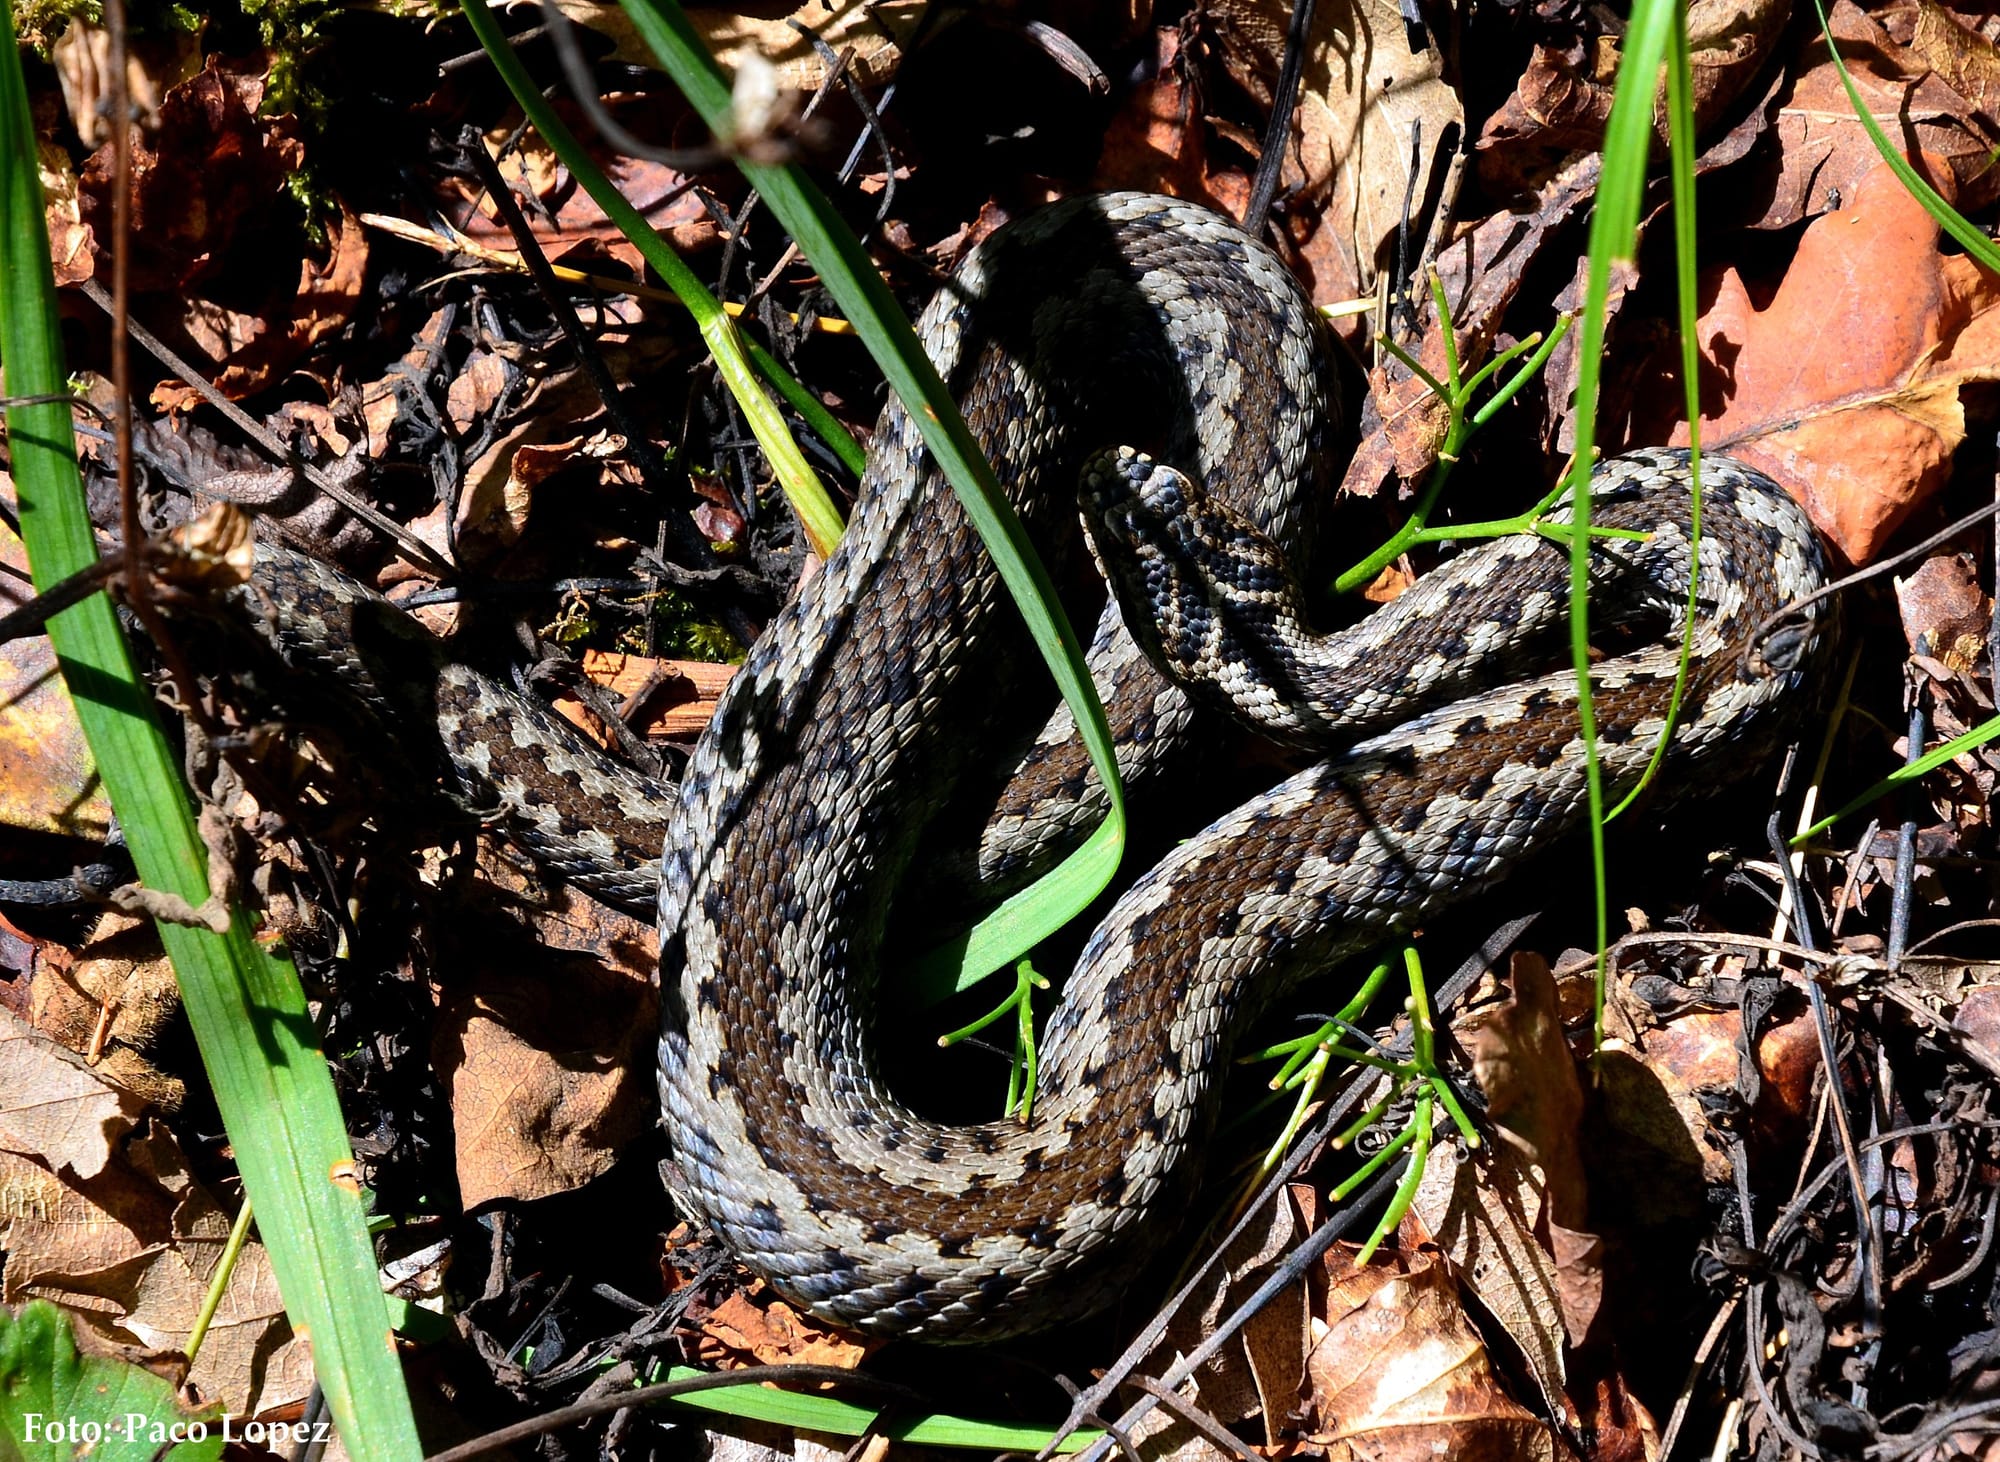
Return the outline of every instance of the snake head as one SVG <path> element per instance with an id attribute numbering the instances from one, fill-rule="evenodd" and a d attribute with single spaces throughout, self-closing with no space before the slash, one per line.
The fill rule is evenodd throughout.
<path id="1" fill-rule="evenodd" d="M 1268 733 L 1288 737 L 1296 728 L 1293 652 L 1306 636 L 1294 581 L 1275 545 L 1254 525 L 1181 472 L 1128 447 L 1098 452 L 1086 462 L 1080 478 L 1080 504 L 1097 561 L 1118 600 L 1126 627 L 1157 668 L 1184 689 Z"/>
<path id="2" fill-rule="evenodd" d="M 1132 449 L 1123 447 L 1099 452 L 1084 465 L 1080 481 L 1080 505 L 1095 559 L 1119 603 L 1128 630 L 1164 673 L 1179 681 L 1200 672 L 1214 620 L 1212 587 L 1200 567 L 1202 534 L 1195 510 L 1208 506 L 1204 493 L 1182 473 Z"/>

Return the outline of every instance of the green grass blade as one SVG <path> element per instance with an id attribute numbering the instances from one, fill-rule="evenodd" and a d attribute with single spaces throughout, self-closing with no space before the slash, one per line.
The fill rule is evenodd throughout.
<path id="1" fill-rule="evenodd" d="M 345 1128 L 296 973 L 289 962 L 259 944 L 240 910 L 226 935 L 167 923 L 159 926 L 201 1052 L 294 1329 L 311 1340 L 314 1362 L 348 1451 L 362 1462 L 411 1462 L 421 1455 L 393 1343 Z M 209 896 L 206 864 L 178 767 L 151 712 L 152 698 L 136 675 L 109 601 L 101 592 L 50 620 L 48 631 L 84 730 L 143 883 L 200 905 Z M 66 383 L 28 98 L 10 15 L 0 19 L 0 359 L 11 396 L 61 398 Z M 59 400 L 7 411 L 11 463 L 35 585 L 43 589 L 96 560 L 78 472 L 69 408 Z"/>
<path id="2" fill-rule="evenodd" d="M 837 1436 L 862 1436 L 873 1430 L 891 1439 L 912 1444 L 1035 1454 L 1055 1435 L 1051 1428 L 986 1422 L 935 1414 L 900 1419 L 877 1410 L 827 1396 L 796 1393 L 759 1384 L 695 1392 L 671 1399 L 667 1404 Z M 1056 1448 L 1058 1454 L 1074 1453 L 1095 1442 L 1103 1434 L 1089 1428 L 1072 1434 Z M 665 1378 L 670 1381 L 685 1380 L 708 1373 L 677 1366 Z"/>
<path id="3" fill-rule="evenodd" d="M 576 180 L 634 246 L 690 312 L 724 380 L 806 532 L 816 554 L 829 556 L 843 531 L 841 517 L 756 375 L 761 372 L 857 473 L 863 458 L 857 443 L 775 359 L 749 343 L 697 276 L 600 170 L 529 77 L 484 0 L 461 0 L 461 7 L 478 40 L 530 122 Z"/>
<path id="4" fill-rule="evenodd" d="M 1670 51 L 1666 73 L 1677 292 L 1677 317 L 1686 418 L 1689 428 L 1691 541 L 1690 580 L 1682 618 L 1680 651 L 1666 718 L 1649 763 L 1630 792 L 1607 815 L 1607 820 L 1619 816 L 1643 794 L 1661 767 L 1674 733 L 1690 671 L 1699 604 L 1702 516 L 1699 354 L 1697 328 L 1697 251 L 1695 181 L 1695 135 L 1689 43 L 1684 23 L 1670 27 Z M 1596 988 L 1594 1015 L 1595 1042 L 1602 1043 L 1605 991 L 1601 979 Z"/>
<path id="5" fill-rule="evenodd" d="M 1871 115 L 1847 68 L 1832 35 L 1823 0 L 1813 0 L 1825 42 L 1854 112 L 1882 157 L 1906 189 L 1947 233 L 1960 243 L 1971 257 L 1990 270 L 2000 271 L 2000 246 L 1955 210 L 1933 187 L 1923 179 Z"/>
<path id="6" fill-rule="evenodd" d="M 2000 737 L 2000 717 L 1995 717 L 1935 748 L 1891 773 L 1832 813 L 1822 818 L 1791 839 L 1791 846 L 1798 847 L 1829 830 L 1834 824 L 1898 788 L 1918 779 L 1962 754 Z"/>
<path id="7" fill-rule="evenodd" d="M 1573 660 L 1579 691 L 1579 724 L 1585 744 L 1595 893 L 1595 925 L 1600 990 L 1604 976 L 1604 953 L 1608 940 L 1608 905 L 1604 831 L 1605 800 L 1594 710 L 1591 697 L 1588 621 L 1589 481 L 1595 457 L 1595 425 L 1612 268 L 1635 263 L 1637 224 L 1652 140 L 1656 93 L 1672 27 L 1683 23 L 1675 0 L 1637 0 L 1625 37 L 1604 144 L 1604 160 L 1589 236 L 1586 293 L 1578 340 L 1579 364 L 1576 392 L 1575 458 L 1568 477 L 1572 506 L 1571 625 Z"/>
<path id="8" fill-rule="evenodd" d="M 1108 727 L 1075 638 L 1037 556 L 904 314 L 857 238 L 802 169 L 738 160 L 738 165 L 804 252 L 906 407 L 986 545 L 1075 717 L 1110 796 L 1110 811 L 1104 824 L 1051 875 L 1006 903 L 960 943 L 926 962 L 918 974 L 926 992 L 942 993 L 972 983 L 1008 963 L 1087 906 L 1116 870 L 1125 839 L 1125 811 Z M 730 87 L 675 0 L 622 0 L 626 15 L 715 135 L 727 139 L 731 125 Z"/>

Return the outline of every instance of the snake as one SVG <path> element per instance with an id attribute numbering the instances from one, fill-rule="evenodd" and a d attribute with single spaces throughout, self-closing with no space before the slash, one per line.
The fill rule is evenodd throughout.
<path id="1" fill-rule="evenodd" d="M 1059 571 L 1094 557 L 1109 587 L 1088 656 L 1134 797 L 1188 802 L 1189 756 L 1224 718 L 1301 749 L 1310 763 L 1188 837 L 1127 887 L 1087 938 L 1044 1029 L 1032 1115 L 964 1125 L 922 1116 L 885 1084 L 875 1018 L 899 920 L 919 917 L 942 870 L 981 897 L 1020 884 L 1087 835 L 1107 805 L 1067 712 L 1045 710 L 1028 641 L 992 561 L 901 404 L 886 407 L 841 545 L 752 645 L 673 787 L 579 743 L 546 707 L 452 660 L 385 601 L 311 559 L 273 548 L 243 599 L 287 658 L 359 688 L 386 725 L 431 724 L 453 795 L 493 812 L 552 870 L 622 907 L 655 906 L 660 934 L 658 1084 L 677 1201 L 782 1296 L 834 1325 L 949 1344 L 1006 1339 L 1087 1317 L 1123 1295 L 1184 1218 L 1198 1182 L 1231 1053 L 1248 1027 L 1307 980 L 1402 935 L 1571 834 L 1589 814 L 1588 753 L 1567 656 L 1570 570 L 1562 518 L 1451 556 L 1394 601 L 1344 629 L 1314 632 L 1299 578 L 1330 477 L 1335 396 L 1321 321 L 1283 263 L 1230 222 L 1194 204 L 1147 194 L 1103 194 L 1055 205 L 989 235 L 916 325 L 1030 537 Z M 1597 758 L 1609 796 L 1637 785 L 1674 717 L 1659 768 L 1662 802 L 1752 771 L 1796 724 L 1837 636 L 1826 600 L 1803 609 L 1780 654 L 1757 642 L 1758 625 L 1828 581 L 1827 559 L 1805 514 L 1770 478 L 1720 455 L 1704 458 L 1697 541 L 1687 452 L 1653 449 L 1599 463 L 1591 483 L 1591 575 L 1598 618 L 1617 642 L 1591 668 Z M 969 800 L 982 817 L 957 860 L 932 851 Z M 979 732 L 1012 729 L 999 765 Z M 1692 588 L 1699 608 L 1683 644 L 1676 631 Z"/>

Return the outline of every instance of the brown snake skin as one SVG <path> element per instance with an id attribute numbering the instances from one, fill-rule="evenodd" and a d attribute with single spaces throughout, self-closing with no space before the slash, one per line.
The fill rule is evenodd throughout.
<path id="1" fill-rule="evenodd" d="M 582 745 L 549 710 L 455 664 L 377 597 L 296 554 L 266 551 L 266 586 L 245 592 L 284 655 L 359 691 L 385 722 L 430 724 L 459 796 L 506 812 L 517 837 L 564 876 L 626 907 L 658 897 L 662 940 L 661 1110 L 684 1181 L 676 1196 L 777 1289 L 827 1319 L 876 1332 L 960 1341 L 1029 1332 L 1103 1307 L 1153 1255 L 1184 1213 L 1230 1048 L 1249 1021 L 1303 979 L 1393 937 L 1568 833 L 1584 814 L 1583 756 L 1568 671 L 1527 680 L 1527 655 L 1566 644 L 1567 550 L 1532 535 L 1499 540 L 1452 559 L 1391 605 L 1335 636 L 1312 637 L 1264 535 L 1296 556 L 1324 473 L 1329 410 L 1316 321 L 1290 275 L 1231 225 L 1194 206 L 1138 194 L 1062 204 L 989 238 L 921 320 L 920 332 L 1038 545 L 1057 563 L 1075 554 L 1079 474 L 1090 460 L 1092 535 L 1172 684 L 1142 661 L 1108 609 L 1091 655 L 1135 797 L 1174 795 L 1174 770 L 1196 724 L 1189 697 L 1232 701 L 1286 740 L 1351 744 L 1199 832 L 1131 886 L 1091 937 L 1046 1028 L 1033 1121 L 946 1127 L 911 1114 L 880 1085 L 872 1042 L 877 958 L 918 839 L 979 761 L 969 730 L 1014 720 L 1040 676 L 988 559 L 899 408 L 886 413 L 841 549 L 750 650 L 675 792 Z M 1775 668 L 1743 654 L 1750 627 L 1826 578 L 1817 538 L 1789 497 L 1746 467 L 1709 458 L 1700 565 L 1703 616 L 1666 784 L 1718 783 L 1751 767 L 1781 735 L 1834 638 L 1825 605 L 1810 612 Z M 1084 756 L 1060 711 L 1031 742 L 961 880 L 996 890 L 1047 863 L 1102 816 Z M 1685 596 L 1689 567 L 1685 458 L 1663 451 L 1606 462 L 1595 478 L 1595 519 L 1654 531 L 1645 544 L 1607 540 L 1593 580 L 1636 613 Z M 1595 691 L 1607 787 L 1629 787 L 1652 752 L 1674 672 L 1671 646 L 1601 661 Z M 1128 445 L 1188 471 L 1188 505 L 1159 514 L 1180 481 L 1111 448 Z"/>
<path id="2" fill-rule="evenodd" d="M 869 1032 L 885 914 L 914 840 L 963 757 L 964 728 L 993 713 L 992 653 L 1010 634 L 992 567 L 899 412 L 891 408 L 842 549 L 753 649 L 696 750 L 663 865 L 661 1097 L 690 1207 L 775 1288 L 824 1318 L 876 1332 L 958 1341 L 1010 1336 L 1088 1313 L 1118 1295 L 1183 1215 L 1229 1048 L 1247 1021 L 1301 979 L 1401 932 L 1571 830 L 1584 809 L 1583 757 L 1569 673 L 1479 694 L 1414 719 L 1291 778 L 1184 843 L 1126 893 L 1090 939 L 1047 1026 L 1032 1121 L 949 1127 L 914 1116 L 880 1086 Z M 1187 204 L 1120 194 L 1065 206 L 988 241 L 919 326 L 1030 525 L 1047 534 L 1071 517 L 1078 448 L 1159 444 L 1123 418 L 1135 378 L 1146 397 L 1214 404 L 1229 437 L 1200 455 L 1170 440 L 1162 456 L 1259 472 L 1291 422 L 1260 423 L 1251 407 L 1297 405 L 1270 388 L 1266 339 L 1305 350 L 1296 286 L 1230 226 Z M 1750 668 L 1741 652 L 1749 626 L 1824 580 L 1813 530 L 1782 490 L 1739 465 L 1711 458 L 1701 569 L 1705 615 L 1668 778 L 1698 762 L 1710 783 L 1745 770 L 1778 734 L 1831 639 L 1826 617 L 1808 620 L 1786 666 Z M 1409 714 L 1384 685 L 1423 697 L 1564 604 L 1566 553 L 1522 538 L 1459 559 L 1446 594 L 1432 591 L 1301 653 L 1348 658 L 1361 727 Z M 1658 600 L 1687 590 L 1686 461 L 1659 452 L 1608 463 L 1598 473 L 1604 516 L 1655 528 L 1638 561 Z M 1671 648 L 1604 661 L 1595 692 L 1607 786 L 1629 787 L 1652 751 L 1674 674 Z M 1094 334 L 1101 317 L 1125 323 L 1136 300 L 1155 321 Z"/>

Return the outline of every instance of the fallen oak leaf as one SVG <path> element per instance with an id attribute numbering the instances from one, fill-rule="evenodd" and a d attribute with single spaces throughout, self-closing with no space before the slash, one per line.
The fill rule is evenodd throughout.
<path id="1" fill-rule="evenodd" d="M 1407 207 L 1415 207 L 1419 228 L 1425 214 L 1449 213 L 1451 199 L 1438 197 L 1452 141 L 1464 128 L 1464 103 L 1449 80 L 1437 45 L 1410 46 L 1410 29 L 1396 0 L 1340 0 L 1317 6 L 1303 45 L 1303 69 L 1295 122 L 1287 136 L 1280 186 L 1293 203 L 1285 222 L 1316 305 L 1371 294 Z M 1269 110 L 1293 8 L 1289 0 L 1213 0 L 1199 9 L 1224 69 L 1260 108 Z M 1359 317 L 1345 317 L 1334 328 L 1357 339 L 1366 326 Z M 1412 137 L 1423 144 L 1412 186 Z M 1241 139 L 1253 156 L 1262 146 L 1260 139 Z"/>
<path id="2" fill-rule="evenodd" d="M 1516 1148 L 1499 1144 L 1477 1159 L 1454 1144 L 1443 1144 L 1432 1152 L 1397 1241 L 1406 1253 L 1427 1246 L 1451 1264 L 1454 1279 L 1504 1331 L 1550 1405 L 1567 1383 L 1564 1343 L 1572 1325 L 1569 1297 L 1585 1293 L 1586 1283 L 1564 1276 L 1548 1235 L 1545 1175 Z M 1584 1330 L 1592 1317 L 1580 1305 L 1574 1312 Z"/>

